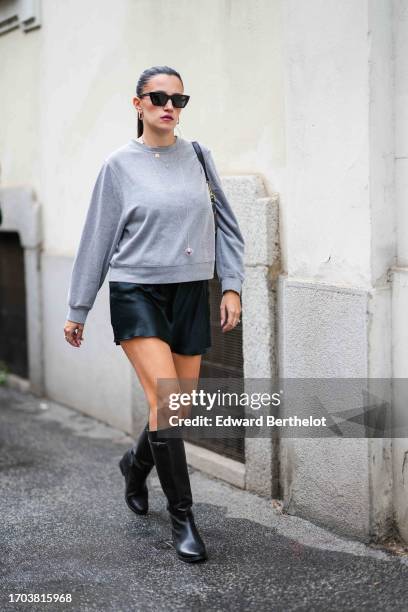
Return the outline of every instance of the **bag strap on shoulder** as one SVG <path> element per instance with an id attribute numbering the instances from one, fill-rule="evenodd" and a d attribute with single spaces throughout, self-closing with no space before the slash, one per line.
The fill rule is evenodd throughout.
<path id="1" fill-rule="evenodd" d="M 215 212 L 215 195 L 212 190 L 206 167 L 205 160 L 203 155 L 202 150 L 198 142 L 196 141 L 192 141 L 193 146 L 204 171 L 209 191 L 212 204 Z"/>
<path id="2" fill-rule="evenodd" d="M 205 174 L 206 180 L 209 184 L 209 180 L 205 162 L 203 154 L 200 146 L 198 142 L 196 141 L 192 141 L 192 144 L 198 157 L 203 168 Z"/>
<path id="3" fill-rule="evenodd" d="M 207 171 L 204 157 L 200 146 L 197 141 L 191 141 L 194 148 L 198 158 L 203 168 L 205 175 L 210 197 L 213 211 L 215 232 L 217 232 L 217 228 L 218 224 L 217 219 L 217 215 L 216 200 L 215 195 L 212 190 Z"/>

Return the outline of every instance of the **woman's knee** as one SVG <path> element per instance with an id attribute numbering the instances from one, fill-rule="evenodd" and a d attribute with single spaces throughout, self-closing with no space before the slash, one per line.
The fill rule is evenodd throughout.
<path id="1" fill-rule="evenodd" d="M 136 337 L 125 341 L 121 341 L 121 345 L 137 374 L 145 393 L 150 413 L 149 418 L 150 422 L 159 418 L 160 424 L 168 422 L 170 411 L 169 406 L 170 396 L 174 393 L 180 393 L 180 387 L 177 373 L 169 345 L 157 337 Z"/>

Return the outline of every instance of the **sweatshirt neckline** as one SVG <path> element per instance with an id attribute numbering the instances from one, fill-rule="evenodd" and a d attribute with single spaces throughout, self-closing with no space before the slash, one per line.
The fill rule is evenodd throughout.
<path id="1" fill-rule="evenodd" d="M 171 152 L 175 150 L 179 147 L 180 141 L 180 137 L 176 135 L 176 141 L 170 145 L 162 146 L 151 146 L 142 143 L 134 138 L 131 138 L 131 143 L 138 148 L 142 150 L 153 152 Z"/>

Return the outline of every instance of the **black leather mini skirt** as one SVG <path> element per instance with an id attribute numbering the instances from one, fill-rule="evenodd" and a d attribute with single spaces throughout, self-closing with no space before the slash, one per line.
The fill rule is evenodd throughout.
<path id="1" fill-rule="evenodd" d="M 115 344 L 120 345 L 120 341 L 139 336 L 157 336 L 170 345 L 172 352 L 188 355 L 203 354 L 211 347 L 209 289 L 208 280 L 198 280 L 185 282 L 173 283 L 151 284 L 116 281 L 109 281 L 111 322 L 113 330 Z"/>

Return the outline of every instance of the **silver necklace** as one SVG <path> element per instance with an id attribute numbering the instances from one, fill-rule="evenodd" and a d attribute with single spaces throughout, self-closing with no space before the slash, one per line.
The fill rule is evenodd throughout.
<path id="1" fill-rule="evenodd" d="M 187 237 L 187 244 L 184 250 L 184 253 L 189 256 L 193 253 L 193 249 L 189 243 L 189 236 L 188 223 L 187 223 L 189 216 L 189 209 L 186 205 L 186 213 L 185 217 Z M 179 155 L 177 150 L 176 152 L 177 160 L 177 164 L 180 169 L 183 183 L 183 192 L 185 197 L 185 201 L 187 201 L 186 194 L 186 187 L 184 173 L 180 160 Z M 180 217 L 178 210 L 176 210 L 179 221 L 182 226 L 182 220 Z M 160 153 L 156 152 L 154 154 L 154 158 L 160 158 Z M 142 136 L 141 142 L 146 145 Z M 158 174 L 155 167 L 154 168 L 157 176 Z"/>

